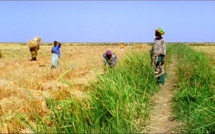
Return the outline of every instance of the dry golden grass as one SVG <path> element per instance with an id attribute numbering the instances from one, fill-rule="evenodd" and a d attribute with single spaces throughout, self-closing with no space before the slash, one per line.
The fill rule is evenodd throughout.
<path id="1" fill-rule="evenodd" d="M 36 113 L 45 119 L 50 114 L 44 99 L 49 98 L 61 100 L 64 100 L 70 97 L 74 97 L 78 99 L 84 99 L 87 95 L 84 91 L 84 87 L 89 85 L 93 81 L 94 81 L 98 73 L 103 73 L 103 67 L 102 55 L 107 50 L 112 50 L 118 57 L 119 63 L 124 56 L 126 52 L 132 49 L 137 49 L 149 51 L 151 47 L 146 45 L 126 46 L 123 53 L 120 49 L 120 45 L 116 46 L 77 46 L 79 45 L 72 46 L 68 44 L 62 44 L 61 51 L 61 55 L 59 67 L 51 71 L 51 46 L 45 45 L 41 45 L 38 54 L 36 63 L 30 61 L 31 57 L 28 46 L 27 45 L 11 44 L 0 44 L 2 56 L 0 64 L 0 117 L 1 115 L 0 124 L 0 133 L 32 133 L 23 123 L 20 119 L 19 114 L 24 115 L 30 121 L 31 125 L 35 126 L 34 114 Z M 69 71 L 64 76 L 60 77 L 65 71 Z"/>
<path id="2" fill-rule="evenodd" d="M 213 65 L 215 65 L 215 46 L 214 45 L 212 46 L 191 46 L 194 50 L 201 51 L 205 52 L 211 55 L 213 59 L 212 63 L 213 61 Z"/>
<path id="3" fill-rule="evenodd" d="M 103 73 L 103 67 L 102 55 L 107 50 L 112 50 L 118 56 L 118 62 L 120 62 L 129 50 L 134 49 L 149 51 L 151 47 L 145 44 L 132 46 L 125 46 L 124 53 L 120 49 L 120 45 L 106 46 L 92 46 L 94 45 L 80 46 L 76 45 L 72 46 L 69 44 L 62 44 L 61 53 L 60 64 L 58 68 L 51 70 L 51 46 L 45 45 L 41 45 L 38 54 L 36 63 L 30 61 L 31 57 L 28 45 L 10 44 L 0 44 L 2 57 L 0 64 L 0 133 L 32 133 L 19 118 L 19 114 L 25 115 L 32 125 L 35 126 L 34 114 L 36 113 L 49 122 L 46 118 L 50 113 L 44 99 L 49 98 L 63 100 L 72 97 L 82 100 L 88 95 L 84 91 L 84 86 L 89 86 L 90 82 L 94 81 L 98 73 Z M 215 46 L 192 46 L 195 50 L 209 52 L 214 58 Z M 68 70 L 68 73 L 60 78 L 59 77 Z"/>
<path id="4" fill-rule="evenodd" d="M 206 52 L 210 54 L 213 54 L 215 57 L 215 46 L 190 46 L 193 48 L 198 51 L 202 51 Z"/>

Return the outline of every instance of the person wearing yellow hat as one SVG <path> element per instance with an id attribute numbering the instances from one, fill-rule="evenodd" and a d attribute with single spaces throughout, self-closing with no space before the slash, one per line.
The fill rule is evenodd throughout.
<path id="1" fill-rule="evenodd" d="M 151 52 L 151 60 L 152 66 L 154 70 L 155 75 L 157 79 L 157 83 L 160 84 L 164 85 L 165 81 L 165 78 L 164 63 L 166 55 L 166 43 L 164 38 L 162 37 L 165 33 L 163 29 L 162 28 L 158 28 L 156 29 L 155 30 L 155 37 L 153 46 Z"/>
<path id="2" fill-rule="evenodd" d="M 124 46 L 125 48 L 124 43 L 122 40 L 121 43 L 120 47 L 121 51 L 124 51 Z"/>

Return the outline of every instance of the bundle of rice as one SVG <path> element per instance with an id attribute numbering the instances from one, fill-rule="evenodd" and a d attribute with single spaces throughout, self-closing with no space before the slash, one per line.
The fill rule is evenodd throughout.
<path id="1" fill-rule="evenodd" d="M 38 42 L 34 40 L 30 40 L 29 42 L 28 40 L 27 46 L 28 44 L 29 48 L 33 48 L 38 46 Z"/>
<path id="2" fill-rule="evenodd" d="M 41 42 L 41 38 L 40 37 L 36 37 L 32 40 L 28 41 L 27 46 L 28 44 L 29 48 L 39 47 L 37 46 L 39 46 Z"/>
<path id="3" fill-rule="evenodd" d="M 39 46 L 40 44 L 42 39 L 39 37 L 37 36 L 33 39 L 38 42 Z"/>

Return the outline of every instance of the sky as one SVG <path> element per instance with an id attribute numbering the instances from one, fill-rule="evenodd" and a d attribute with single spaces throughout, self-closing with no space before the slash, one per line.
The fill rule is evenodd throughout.
<path id="1" fill-rule="evenodd" d="M 215 1 L 140 1 L 142 0 L 134 1 L 129 0 L 123 1 L 106 0 L 78 1 L 70 0 L 64 1 L 41 1 L 30 0 L 28 1 L 0 1 L 0 42 L 26 42 L 32 39 L 36 36 L 42 37 L 42 42 L 52 42 L 55 40 L 62 42 L 122 42 L 120 41 L 129 42 L 154 42 L 154 36 L 155 28 L 162 28 L 165 32 L 164 39 L 165 37 L 166 42 L 215 42 Z"/>

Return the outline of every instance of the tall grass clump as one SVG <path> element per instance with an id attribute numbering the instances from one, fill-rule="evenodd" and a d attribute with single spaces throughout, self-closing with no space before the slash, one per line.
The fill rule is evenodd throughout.
<path id="1" fill-rule="evenodd" d="M 214 88 L 215 82 L 215 75 L 214 70 L 212 64 L 212 60 L 210 56 L 202 52 L 197 52 L 192 49 L 188 46 L 181 44 L 176 45 L 171 47 L 176 51 L 174 53 L 177 58 L 178 62 L 177 68 L 178 68 L 177 74 L 178 78 L 178 90 L 174 98 L 174 110 L 179 120 L 180 120 L 185 124 L 184 129 L 184 133 L 215 133 L 215 94 Z"/>
<path id="2" fill-rule="evenodd" d="M 35 113 L 34 118 L 33 116 L 31 120 L 30 120 L 26 117 L 22 115 L 20 118 L 26 126 L 31 129 L 32 132 L 37 133 L 84 133 L 91 132 L 87 130 L 90 129 L 88 123 L 89 125 L 89 118 L 87 113 L 87 106 L 84 104 L 88 104 L 86 102 L 71 98 L 72 99 L 64 100 L 58 100 L 50 99 L 46 100 L 48 106 L 50 110 L 49 116 L 43 117 L 45 116 L 42 117 Z M 35 124 L 36 122 L 36 126 L 31 125 L 32 119 Z"/>
<path id="3" fill-rule="evenodd" d="M 125 133 L 138 132 L 146 123 L 147 119 L 149 115 L 150 105 L 149 101 L 151 96 L 157 91 L 157 87 L 155 79 L 154 74 L 150 65 L 150 59 L 149 55 L 139 52 L 132 52 L 127 54 L 126 58 L 123 63 L 123 64 L 114 69 L 110 70 L 103 76 L 99 76 L 98 83 L 93 85 L 92 92 L 92 106 L 94 109 L 91 115 L 95 132 L 106 133 Z"/>
<path id="4" fill-rule="evenodd" d="M 97 82 L 93 83 L 90 87 L 86 89 L 89 93 L 89 97 L 84 99 L 85 100 L 71 99 L 62 101 L 58 100 L 47 100 L 47 103 L 50 110 L 50 115 L 46 119 L 36 116 L 35 120 L 37 123 L 37 127 L 33 127 L 25 120 L 26 124 L 35 132 L 44 133 L 123 133 L 144 132 L 143 128 L 146 124 L 148 119 L 149 113 L 151 107 L 150 98 L 159 88 L 158 88 L 154 74 L 150 64 L 150 58 L 148 53 L 139 52 L 135 52 L 137 51 L 128 53 L 124 61 L 119 64 L 114 68 L 106 70 L 105 75 L 98 75 Z"/>

